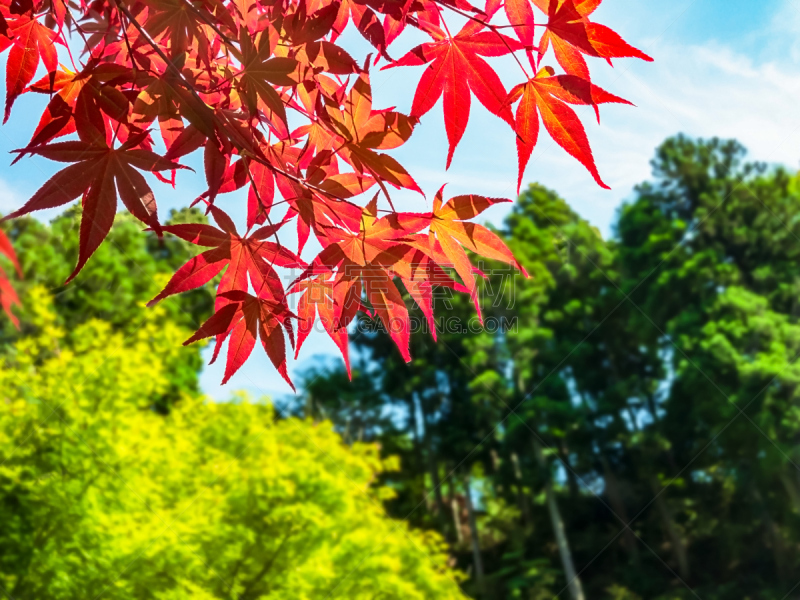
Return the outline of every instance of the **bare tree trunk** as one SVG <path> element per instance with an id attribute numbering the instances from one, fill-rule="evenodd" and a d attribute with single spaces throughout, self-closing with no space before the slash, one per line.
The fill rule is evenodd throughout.
<path id="1" fill-rule="evenodd" d="M 566 469 L 568 487 L 570 496 L 573 501 L 579 496 L 579 485 L 577 479 L 573 470 L 569 468 Z M 569 458 L 569 453 L 562 439 L 557 448 L 561 462 L 566 465 L 570 465 Z"/>
<path id="2" fill-rule="evenodd" d="M 430 437 L 426 434 L 426 452 L 428 456 L 428 465 L 432 483 L 436 509 L 440 519 L 445 518 L 445 506 L 441 486 L 441 482 L 439 474 L 439 466 L 433 451 Z"/>
<path id="3" fill-rule="evenodd" d="M 546 473 L 545 494 L 551 521 L 568 587 L 572 600 L 586 600 L 582 587 L 581 581 L 575 568 L 563 520 L 560 514 L 546 460 L 543 455 L 542 448 L 538 440 L 534 440 L 534 451 L 538 464 Z"/>
<path id="4" fill-rule="evenodd" d="M 464 480 L 465 496 L 465 500 L 468 513 L 468 517 L 476 580 L 479 597 L 483 597 L 485 592 L 484 583 L 484 572 L 480 547 L 479 535 L 471 496 L 470 477 L 468 474 Z"/>
<path id="5" fill-rule="evenodd" d="M 674 556 L 677 563 L 680 577 L 684 580 L 688 580 L 690 573 L 690 568 L 686 546 L 676 526 L 672 515 L 661 491 L 661 485 L 654 476 L 651 480 L 652 491 L 656 494 L 655 503 L 658 511 L 666 534 L 670 541 Z"/>

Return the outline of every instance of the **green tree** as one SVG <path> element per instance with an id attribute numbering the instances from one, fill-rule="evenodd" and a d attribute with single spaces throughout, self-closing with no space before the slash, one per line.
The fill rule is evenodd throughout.
<path id="1" fill-rule="evenodd" d="M 142 307 L 157 294 L 172 272 L 195 254 L 195 247 L 173 236 L 167 235 L 160 239 L 152 233 L 142 236 L 140 222 L 127 213 L 119 213 L 106 243 L 99 248 L 92 261 L 70 285 L 62 285 L 73 269 L 78 242 L 73 230 L 80 225 L 80 208 L 73 208 L 57 217 L 48 226 L 28 216 L 6 224 L 23 268 L 24 278 L 15 284 L 23 301 L 21 329 L 17 331 L 7 319 L 0 319 L 0 352 L 18 338 L 29 334 L 33 326 L 26 318 L 33 302 L 27 290 L 42 285 L 50 292 L 59 325 L 70 330 L 92 319 L 101 319 L 126 336 L 134 335 L 147 319 Z M 160 313 L 163 324 L 172 321 L 188 329 L 195 329 L 213 311 L 213 294 L 207 289 L 200 289 L 165 302 L 165 310 Z M 199 347 L 190 347 L 175 355 L 170 371 L 172 385 L 155 404 L 161 410 L 167 410 L 184 389 L 198 389 L 198 374 L 202 364 Z M 179 212 L 173 211 L 172 218 L 187 221 L 206 222 L 205 216 L 197 209 L 185 209 Z"/>
<path id="2" fill-rule="evenodd" d="M 45 288 L 31 287 L 30 335 L 17 340 L 0 364 L 0 584 L 9 597 L 54 600 L 92 596 L 123 599 L 234 598 L 459 598 L 458 575 L 449 568 L 441 539 L 436 534 L 413 531 L 405 523 L 386 518 L 381 502 L 393 492 L 374 483 L 382 471 L 393 466 L 380 457 L 377 446 L 369 444 L 345 445 L 329 425 L 295 419 L 277 420 L 271 406 L 242 399 L 228 403 L 209 403 L 188 392 L 167 416 L 148 409 L 172 385 L 168 364 L 188 331 L 165 319 L 161 308 L 147 312 L 142 325 L 129 335 L 100 320 L 88 320 L 67 333 Z"/>
<path id="3" fill-rule="evenodd" d="M 678 135 L 656 149 L 653 179 L 637 187 L 633 199 L 620 208 L 612 239 L 606 241 L 553 192 L 533 185 L 521 195 L 499 232 L 533 277 L 511 278 L 484 264 L 488 288 L 512 294 L 515 304 L 483 302 L 483 315 L 515 324 L 510 330 L 441 334 L 438 346 L 422 334 L 412 337 L 414 361 L 406 366 L 380 334 L 359 335 L 355 341 L 366 355 L 371 408 L 399 415 L 390 434 L 375 434 L 388 447 L 401 449 L 402 475 L 393 481 L 400 492 L 390 511 L 445 534 L 459 563 L 473 575 L 463 589 L 483 598 L 540 598 L 569 592 L 572 597 L 651 598 L 787 598 L 800 560 L 800 473 L 797 358 L 800 353 L 800 255 L 800 178 L 782 169 L 746 161 L 745 151 L 736 141 L 692 140 Z M 469 319 L 470 305 L 452 305 L 449 316 Z M 326 381 L 315 381 L 316 390 L 326 390 Z"/>

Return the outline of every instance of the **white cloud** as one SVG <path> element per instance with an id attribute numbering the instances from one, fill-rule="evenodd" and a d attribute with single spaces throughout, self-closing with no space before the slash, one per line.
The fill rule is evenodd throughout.
<path id="1" fill-rule="evenodd" d="M 765 49 L 776 56 L 783 56 L 792 62 L 797 63 L 800 59 L 800 23 L 800 3 L 796 0 L 784 0 L 774 14 L 770 26 L 771 33 Z"/>
<path id="2" fill-rule="evenodd" d="M 729 47 L 716 44 L 685 46 L 661 44 L 654 52 L 656 63 L 632 65 L 618 72 L 600 75 L 596 83 L 635 102 L 637 107 L 605 107 L 602 127 L 587 126 L 600 172 L 615 191 L 606 192 L 575 176 L 576 165 L 566 163 L 549 152 L 540 159 L 540 167 L 529 170 L 529 175 L 558 190 L 582 215 L 608 233 L 615 206 L 638 183 L 651 175 L 649 163 L 655 147 L 667 137 L 680 132 L 697 137 L 737 138 L 749 150 L 751 159 L 797 167 L 800 156 L 800 67 L 788 61 L 759 63 L 752 58 Z"/>

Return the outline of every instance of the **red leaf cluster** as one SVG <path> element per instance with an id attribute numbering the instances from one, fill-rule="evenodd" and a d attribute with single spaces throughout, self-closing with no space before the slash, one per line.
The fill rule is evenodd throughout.
<path id="1" fill-rule="evenodd" d="M 391 190 L 423 191 L 390 151 L 406 143 L 421 119 L 442 96 L 449 149 L 447 167 L 468 124 L 472 97 L 509 126 L 519 151 L 519 185 L 543 124 L 550 137 L 584 165 L 602 186 L 583 127 L 571 105 L 592 106 L 625 101 L 592 84 L 585 58 L 647 57 L 591 17 L 601 0 L 488 0 L 478 7 L 467 0 L 78 0 L 0 0 L 0 51 L 7 50 L 5 119 L 21 93 L 45 93 L 50 99 L 27 146 L 16 151 L 68 164 L 7 219 L 80 199 L 83 208 L 76 276 L 107 235 L 120 203 L 157 234 L 174 235 L 206 249 L 178 270 L 156 301 L 204 285 L 219 275 L 215 313 L 187 343 L 212 336 L 216 341 L 215 360 L 224 341 L 228 341 L 225 381 L 245 362 L 259 339 L 271 361 L 287 381 L 287 338 L 296 355 L 317 321 L 336 343 L 349 366 L 346 328 L 360 310 L 379 318 L 409 361 L 409 319 L 400 284 L 433 325 L 433 289 L 442 285 L 475 296 L 477 282 L 467 251 L 522 268 L 497 236 L 472 220 L 499 200 L 469 195 L 445 200 L 440 189 L 429 213 L 395 211 Z M 202 150 L 206 191 L 199 197 L 218 226 L 190 224 L 160 226 L 153 189 L 144 174 L 174 185 L 183 157 Z M 424 66 L 409 113 L 373 108 L 370 63 L 387 68 Z M 220 195 L 247 189 L 246 231 L 241 235 L 219 203 Z M 376 51 L 360 63 L 337 41 L 350 24 Z M 432 38 L 394 61 L 390 47 L 408 26 Z M 503 57 L 517 67 L 523 80 L 508 91 L 488 60 Z M 294 227 L 299 245 L 293 252 L 279 241 L 281 228 Z M 322 250 L 307 262 L 300 257 L 311 235 Z M 0 278 L 4 309 L 16 299 L 5 278 Z M 286 286 L 279 269 L 296 269 L 294 280 Z M 545 64 L 550 49 L 563 74 Z M 294 313 L 290 308 L 291 294 L 300 294 Z M 7 240 L 0 249 L 14 257 Z"/>
<path id="2" fill-rule="evenodd" d="M 19 299 L 11 283 L 4 270 L 0 266 L 0 306 L 15 326 L 18 326 L 18 320 L 11 310 L 13 305 L 19 304 Z M 4 256 L 12 262 L 19 276 L 23 274 L 11 243 L 7 236 L 0 229 L 0 255 Z"/>

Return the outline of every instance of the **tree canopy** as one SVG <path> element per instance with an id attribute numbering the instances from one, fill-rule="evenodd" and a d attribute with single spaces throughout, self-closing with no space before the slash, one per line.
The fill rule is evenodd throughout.
<path id="1" fill-rule="evenodd" d="M 137 221 L 127 213 L 120 213 L 106 243 L 97 252 L 94 260 L 81 273 L 72 285 L 64 285 L 64 280 L 72 269 L 70 256 L 77 248 L 77 240 L 69 233 L 79 226 L 80 210 L 70 209 L 47 225 L 29 217 L 18 219 L 6 224 L 9 242 L 15 246 L 24 277 L 14 283 L 22 305 L 14 310 L 22 319 L 18 324 L 6 319 L 0 320 L 0 353 L 12 350 L 11 342 L 31 334 L 35 329 L 28 317 L 41 299 L 29 297 L 28 290 L 40 286 L 49 290 L 57 325 L 68 332 L 92 319 L 101 320 L 126 337 L 134 335 L 148 321 L 142 307 L 154 296 L 176 267 L 192 256 L 191 245 L 173 237 L 159 239 L 152 233 L 143 235 Z M 164 356 L 172 385 L 156 403 L 160 410 L 166 410 L 186 390 L 198 391 L 198 375 L 202 362 L 199 348 L 186 348 Z M 196 327 L 213 311 L 213 292 L 206 287 L 164 304 L 164 310 L 159 311 L 156 322 L 170 322 L 188 330 Z M 172 216 L 183 221 L 207 222 L 204 216 L 198 209 L 188 209 Z"/>
<path id="2" fill-rule="evenodd" d="M 69 330 L 62 326 L 47 289 L 35 285 L 26 292 L 32 303 L 24 327 L 30 333 L 14 341 L 13 349 L 0 359 L 0 584 L 9 597 L 55 600 L 87 597 L 123 599 L 236 598 L 460 598 L 458 575 L 447 564 L 446 548 L 438 534 L 420 532 L 386 516 L 381 502 L 393 495 L 389 488 L 375 484 L 380 474 L 397 466 L 381 458 L 375 444 L 345 445 L 329 425 L 294 419 L 278 420 L 271 406 L 242 398 L 226 403 L 210 403 L 184 388 L 180 402 L 165 416 L 150 408 L 173 384 L 170 369 L 187 331 L 164 316 L 165 309 L 138 312 L 144 322 L 132 332 L 122 331 L 106 321 L 91 318 Z"/>
<path id="3" fill-rule="evenodd" d="M 400 455 L 404 470 L 383 475 L 399 491 L 389 510 L 446 536 L 461 566 L 472 574 L 464 589 L 480 598 L 550 598 L 558 594 L 579 598 L 785 598 L 797 581 L 800 501 L 797 402 L 800 332 L 797 309 L 800 195 L 796 173 L 747 161 L 745 151 L 736 141 L 694 140 L 681 136 L 669 139 L 656 150 L 653 179 L 637 187 L 633 199 L 620 207 L 612 238 L 607 241 L 553 192 L 533 184 L 521 196 L 498 232 L 532 278 L 511 277 L 502 265 L 483 264 L 489 276 L 481 295 L 485 320 L 507 325 L 481 331 L 441 331 L 437 345 L 425 334 L 411 336 L 415 359 L 406 365 L 381 336 L 364 326 L 352 337 L 361 354 L 357 401 L 333 410 L 340 373 L 307 389 L 304 411 L 334 419 L 340 432 L 360 418 L 366 439 L 379 440 L 386 452 Z M 468 321 L 469 303 L 439 299 L 449 303 L 448 317 Z"/>

